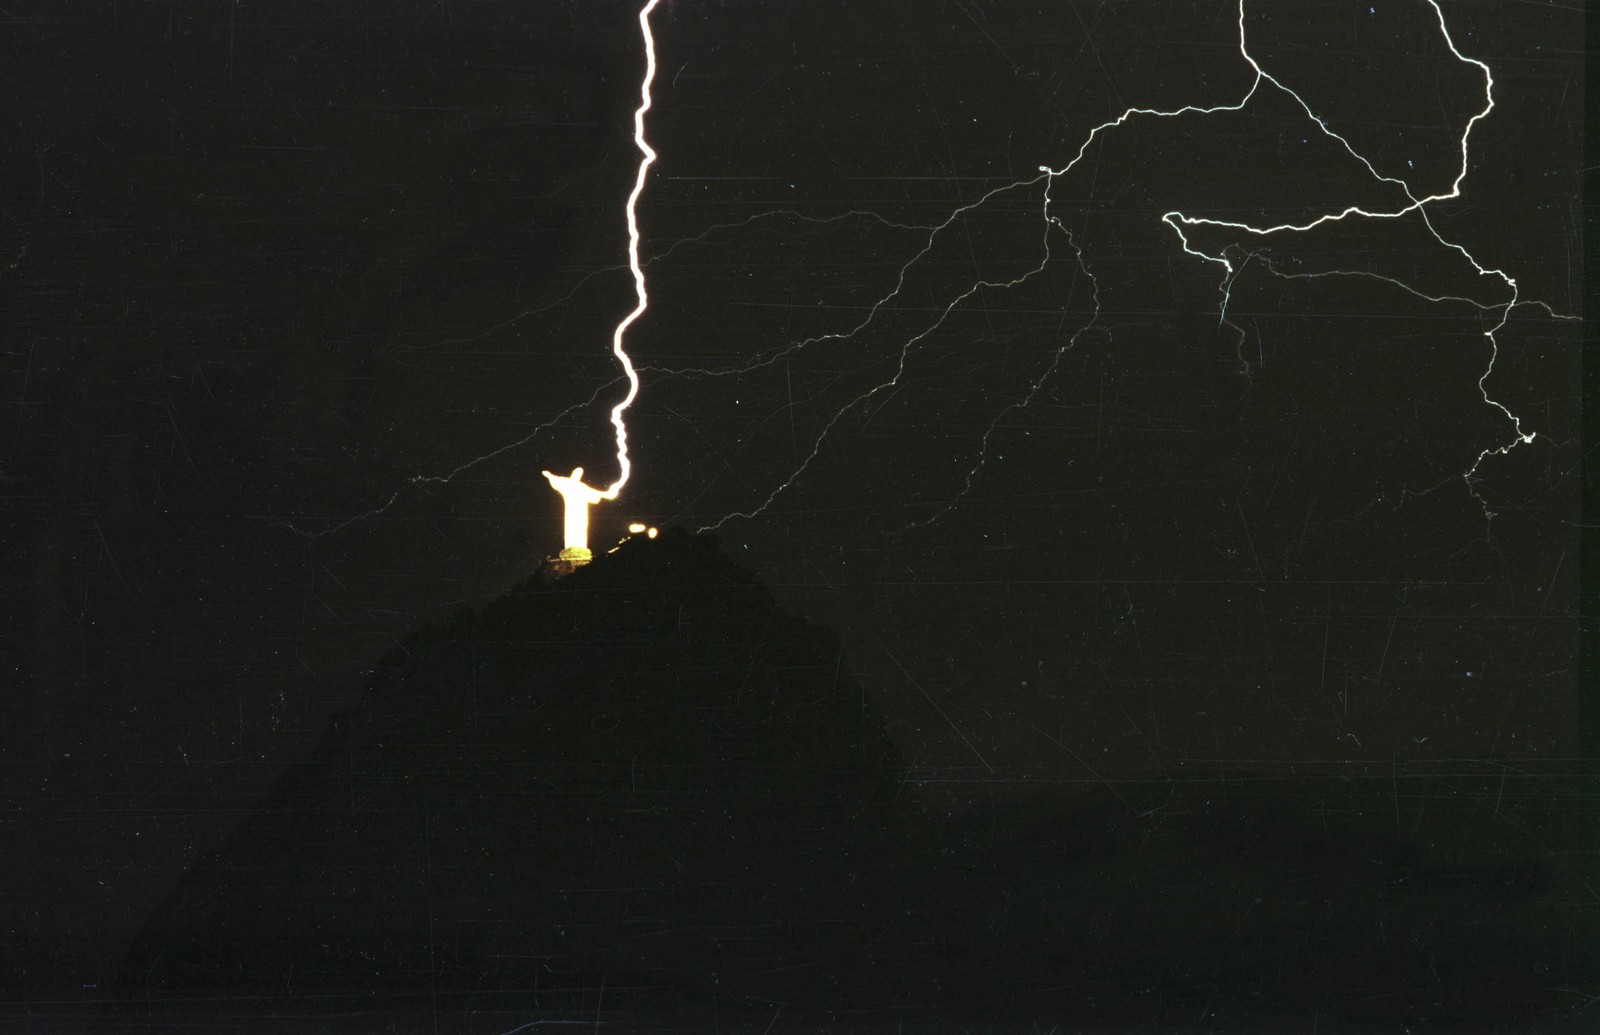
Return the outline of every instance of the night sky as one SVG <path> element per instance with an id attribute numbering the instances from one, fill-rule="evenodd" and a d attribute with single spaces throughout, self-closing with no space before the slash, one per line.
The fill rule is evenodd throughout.
<path id="1" fill-rule="evenodd" d="M 838 633 L 913 782 L 1001 797 L 1030 780 L 1123 787 L 1305 775 L 1393 782 L 1396 816 L 1416 814 L 1443 785 L 1515 818 L 1541 791 L 1504 791 L 1504 773 L 1555 772 L 1577 755 L 1582 236 L 1583 12 L 1576 3 L 1440 3 L 1456 55 L 1425 0 L 1252 5 L 1242 17 L 1249 53 L 1277 82 L 1252 83 L 1236 3 L 664 0 L 652 18 L 660 64 L 646 133 L 659 154 L 638 209 L 652 305 L 627 336 L 644 385 L 628 419 L 634 474 L 617 502 L 595 508 L 593 541 L 605 546 L 632 520 L 714 534 L 792 612 Z M 638 166 L 630 125 L 644 64 L 635 3 L 601 1 L 23 3 L 0 11 L 4 128 L 0 164 L 0 798 L 5 806 L 0 935 L 110 967 L 181 870 L 219 842 L 403 635 L 499 597 L 560 547 L 560 503 L 538 472 L 582 466 L 602 486 L 617 474 L 608 409 L 623 393 L 610 330 L 633 304 L 623 204 Z M 1402 218 L 1345 217 L 1304 232 L 1249 233 L 1342 212 L 1403 210 L 1437 195 Z M 1215 221 L 1177 234 L 1163 214 Z M 1527 823 L 1521 852 L 1553 852 Z"/>

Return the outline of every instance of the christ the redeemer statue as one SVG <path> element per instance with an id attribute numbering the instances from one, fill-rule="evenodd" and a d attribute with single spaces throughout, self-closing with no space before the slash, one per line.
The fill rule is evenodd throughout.
<path id="1" fill-rule="evenodd" d="M 559 476 L 545 469 L 542 473 L 564 500 L 564 528 L 565 548 L 563 556 L 569 551 L 581 551 L 581 556 L 587 558 L 589 554 L 587 545 L 588 507 L 606 498 L 602 492 L 587 485 L 581 480 L 583 469 L 575 466 L 570 476 Z"/>

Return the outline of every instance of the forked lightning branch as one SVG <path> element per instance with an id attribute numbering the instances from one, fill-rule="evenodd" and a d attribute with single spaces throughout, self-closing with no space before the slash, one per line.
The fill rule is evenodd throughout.
<path id="1" fill-rule="evenodd" d="M 1042 164 L 1034 176 L 994 188 L 931 226 L 913 228 L 864 212 L 885 225 L 927 232 L 919 248 L 899 267 L 893 286 L 868 306 L 865 315 L 847 327 L 766 350 L 751 359 L 717 368 L 636 367 L 626 348 L 626 333 L 647 312 L 646 261 L 640 258 L 639 202 L 656 156 L 644 133 L 658 61 L 649 18 L 660 0 L 646 0 L 637 17 L 646 63 L 633 120 L 633 140 L 641 156 L 623 211 L 628 231 L 627 271 L 632 275 L 636 304 L 614 327 L 611 350 L 623 373 L 520 438 L 442 474 L 412 476 L 407 485 L 442 484 L 480 463 L 527 445 L 566 418 L 589 408 L 601 397 L 625 385 L 623 398 L 609 409 L 615 440 L 616 479 L 603 490 L 585 484 L 581 465 L 566 475 L 543 471 L 565 504 L 564 556 L 581 561 L 588 558 L 587 519 L 590 506 L 616 500 L 632 474 L 626 413 L 641 391 L 641 372 L 656 380 L 689 380 L 751 373 L 820 343 L 848 341 L 863 333 L 902 292 L 914 268 L 967 216 L 1005 195 L 1038 191 L 1039 259 L 1015 277 L 1002 280 L 975 278 L 935 310 L 923 326 L 899 339 L 893 372 L 865 383 L 825 417 L 800 458 L 761 497 L 701 528 L 715 529 L 732 520 L 755 518 L 805 475 L 843 418 L 903 383 L 909 358 L 954 312 L 982 292 L 1008 292 L 1044 272 L 1058 256 L 1069 255 L 1093 287 L 1093 311 L 1076 329 L 1056 343 L 1046 367 L 989 420 L 960 491 L 938 512 L 918 525 L 930 523 L 959 503 L 986 462 L 990 438 L 1004 416 L 1029 405 L 1085 330 L 1099 319 L 1099 285 L 1060 213 L 1052 210 L 1052 188 L 1077 170 L 1098 138 L 1136 122 L 1243 112 L 1267 91 L 1277 91 L 1302 112 L 1308 127 L 1335 143 L 1396 200 L 1387 208 L 1350 203 L 1297 222 L 1259 225 L 1168 210 L 1158 218 L 1172 233 L 1177 252 L 1218 268 L 1218 322 L 1227 323 L 1233 284 L 1241 269 L 1223 250 L 1207 250 L 1191 236 L 1198 230 L 1223 231 L 1261 240 L 1307 234 L 1324 225 L 1362 220 L 1389 221 L 1415 216 L 1442 251 L 1462 256 L 1480 276 L 1500 286 L 1500 297 L 1486 300 L 1430 294 L 1398 278 L 1356 269 L 1287 274 L 1265 258 L 1260 265 L 1272 275 L 1285 278 L 1362 277 L 1385 281 L 1428 302 L 1467 302 L 1486 314 L 1488 325 L 1481 333 L 1488 352 L 1477 386 L 1483 404 L 1498 412 L 1507 424 L 1506 439 L 1466 458 L 1458 472 L 1442 476 L 1439 486 L 1460 479 L 1488 518 L 1493 515 L 1474 485 L 1482 463 L 1533 441 L 1536 433 L 1486 389 L 1501 347 L 1497 337 L 1519 305 L 1539 306 L 1556 319 L 1577 319 L 1552 312 L 1546 303 L 1522 299 L 1516 278 L 1441 234 L 1429 211 L 1430 205 L 1459 199 L 1469 170 L 1473 130 L 1495 110 L 1495 80 L 1488 64 L 1459 50 L 1438 0 L 1415 0 L 1431 7 L 1438 33 L 1454 60 L 1473 69 L 1482 81 L 1482 103 L 1463 126 L 1457 142 L 1455 172 L 1448 189 L 1427 194 L 1407 179 L 1386 174 L 1252 53 L 1246 31 L 1246 0 L 1237 2 L 1237 57 L 1250 71 L 1250 85 L 1231 103 L 1161 109 L 1133 107 L 1089 130 L 1072 156 L 1061 166 Z M 380 506 L 311 535 L 326 535 L 388 509 L 400 498 L 403 487 Z M 698 242 L 718 231 L 793 212 L 771 212 L 712 228 L 679 244 Z M 1068 247 L 1051 247 L 1057 235 Z"/>

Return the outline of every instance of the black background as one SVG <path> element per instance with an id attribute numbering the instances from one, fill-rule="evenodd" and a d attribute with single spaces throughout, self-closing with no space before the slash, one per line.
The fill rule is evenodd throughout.
<path id="1" fill-rule="evenodd" d="M 1023 277 L 1044 258 L 1043 181 L 1005 191 L 942 226 L 959 208 L 1071 161 L 1094 128 L 1131 108 L 1235 105 L 1251 84 L 1233 4 L 664 2 L 654 16 L 660 67 L 647 133 L 660 154 L 639 208 L 653 306 L 628 337 L 645 385 L 629 419 L 635 473 L 619 502 L 595 511 L 598 543 L 630 521 L 707 528 L 793 612 L 834 629 L 907 764 L 904 781 L 989 800 L 1040 779 L 1078 787 L 1252 786 L 1295 776 L 1390 783 L 1397 825 L 1456 801 L 1455 838 L 1577 881 L 1578 638 L 1581 325 L 1583 258 L 1578 209 L 1584 89 L 1581 9 L 1555 3 L 1444 5 L 1455 46 L 1493 69 L 1495 109 L 1474 126 L 1459 196 L 1430 203 L 1423 221 L 1350 218 L 1305 234 L 1191 233 L 1195 248 L 1226 251 L 1237 270 L 1222 317 L 1221 268 L 1184 253 L 1163 212 L 1262 225 L 1406 204 L 1268 83 L 1242 112 L 1134 117 L 1096 139 L 1051 190 L 1050 262 L 1014 288 L 969 288 Z M 638 159 L 629 136 L 642 65 L 634 4 L 441 2 L 12 4 L 5 12 L 0 208 L 0 483 L 5 936 L 11 961 L 41 959 L 95 987 L 183 868 L 214 848 L 403 634 L 501 594 L 559 545 L 559 505 L 537 471 L 583 465 L 597 483 L 616 474 L 606 409 L 620 394 L 609 331 L 632 304 L 622 208 Z M 1429 4 L 1383 1 L 1246 8 L 1250 53 L 1385 174 L 1429 195 L 1452 191 L 1466 122 L 1483 107 L 1483 74 L 1449 53 Z M 1496 335 L 1500 357 L 1483 384 L 1536 438 L 1463 474 L 1515 430 L 1479 390 L 1509 290 L 1473 264 L 1514 277 L 1522 300 Z"/>

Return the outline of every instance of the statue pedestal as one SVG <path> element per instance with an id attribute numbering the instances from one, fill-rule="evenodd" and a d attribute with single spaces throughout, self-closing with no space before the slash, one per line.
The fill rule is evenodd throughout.
<path id="1" fill-rule="evenodd" d="M 569 575 L 592 561 L 592 553 L 586 549 L 572 548 L 564 548 L 558 556 L 546 557 L 534 574 L 541 583 L 547 584 Z"/>

